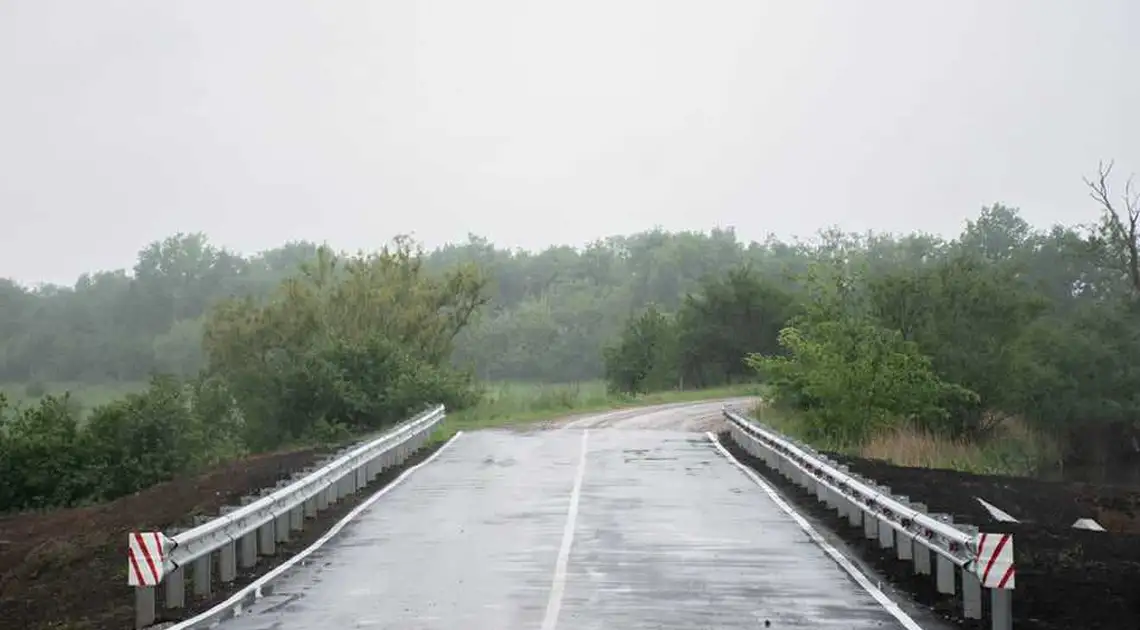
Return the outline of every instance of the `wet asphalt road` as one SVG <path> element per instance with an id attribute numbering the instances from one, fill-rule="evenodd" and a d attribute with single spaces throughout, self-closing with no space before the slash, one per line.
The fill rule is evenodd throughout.
<path id="1" fill-rule="evenodd" d="M 702 433 L 655 429 L 579 428 L 539 432 L 484 431 L 466 434 L 358 518 L 304 564 L 278 581 L 270 593 L 242 616 L 222 623 L 221 630 L 318 630 L 348 628 L 427 630 L 587 630 L 688 629 L 785 628 L 897 629 L 901 626 L 849 577 L 756 485 L 718 453 Z M 682 415 L 708 412 L 700 405 L 672 412 Z"/>

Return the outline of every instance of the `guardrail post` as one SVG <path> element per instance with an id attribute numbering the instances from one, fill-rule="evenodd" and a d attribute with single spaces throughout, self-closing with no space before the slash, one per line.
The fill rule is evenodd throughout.
<path id="1" fill-rule="evenodd" d="M 315 497 L 311 497 L 305 501 L 303 505 L 303 516 L 306 518 L 316 518 L 318 510 L 318 499 Z"/>
<path id="2" fill-rule="evenodd" d="M 183 608 L 185 605 L 185 573 L 186 569 L 183 565 L 167 570 L 162 580 L 163 604 L 165 608 Z M 183 530 L 177 529 L 169 531 L 170 535 L 175 535 Z"/>
<path id="3" fill-rule="evenodd" d="M 912 560 L 914 543 L 912 538 L 905 531 L 896 531 L 895 535 L 896 559 L 901 560 L 908 561 Z M 909 508 L 913 508 L 908 496 L 900 496 L 895 497 L 896 501 Z"/>
<path id="4" fill-rule="evenodd" d="M 914 573 L 920 575 L 931 575 L 932 571 L 931 562 L 931 550 L 923 544 L 913 544 Z M 919 501 L 911 505 L 912 509 L 920 513 L 927 513 L 927 506 Z"/>
<path id="5" fill-rule="evenodd" d="M 864 535 L 867 540 L 875 540 L 878 536 L 878 526 L 879 520 L 872 512 L 864 511 L 863 515 Z M 863 508 L 861 505 L 861 510 L 870 508 Z"/>
<path id="6" fill-rule="evenodd" d="M 955 572 L 955 565 L 947 558 L 941 554 L 936 554 L 936 584 L 938 592 L 944 594 L 951 595 L 955 594 L 956 587 Z M 950 515 L 942 514 L 936 514 L 932 517 L 949 525 L 953 524 L 953 519 Z"/>
<path id="7" fill-rule="evenodd" d="M 880 516 L 878 519 L 879 539 L 880 548 L 885 549 L 891 549 L 895 544 L 895 531 L 890 522 Z"/>
<path id="8" fill-rule="evenodd" d="M 290 518 L 288 512 L 284 512 L 274 517 L 275 527 L 276 541 L 283 543 L 289 541 L 290 531 L 289 532 Z"/>
<path id="9" fill-rule="evenodd" d="M 963 616 L 968 619 L 981 619 L 983 616 L 982 589 L 980 581 L 973 571 L 964 568 L 961 570 L 962 588 Z"/>
<path id="10" fill-rule="evenodd" d="M 239 542 L 240 554 L 240 564 L 241 568 L 249 568 L 255 566 L 257 559 L 257 532 L 250 532 L 241 537 Z"/>
<path id="11" fill-rule="evenodd" d="M 140 629 L 152 625 L 156 620 L 155 597 L 155 587 L 135 587 L 135 605 L 136 615 L 135 628 Z"/>
<path id="12" fill-rule="evenodd" d="M 959 570 L 961 574 L 962 601 L 964 618 L 971 619 L 981 619 L 983 615 L 982 590 L 981 581 L 972 569 L 962 566 Z M 976 539 L 980 529 L 974 526 L 962 525 L 962 529 L 970 534 Z"/>
<path id="13" fill-rule="evenodd" d="M 165 605 L 166 608 L 181 608 L 185 606 L 185 571 L 184 567 L 178 567 L 166 574 L 163 582 Z"/>
<path id="14" fill-rule="evenodd" d="M 955 565 L 946 558 L 940 554 L 936 555 L 937 571 L 936 582 L 938 592 L 949 595 L 954 595 L 956 588 L 954 574 Z"/>
<path id="15" fill-rule="evenodd" d="M 193 570 L 194 592 L 196 596 L 203 597 L 208 597 L 211 590 L 211 582 L 212 554 L 207 553 L 193 562 Z"/>
<path id="16" fill-rule="evenodd" d="M 329 493 L 327 487 L 318 491 L 316 498 L 316 509 L 318 512 L 326 510 L 329 505 Z"/>
<path id="17" fill-rule="evenodd" d="M 894 537 L 894 529 L 889 521 L 876 512 L 875 517 L 877 528 L 877 538 L 881 549 L 889 549 L 893 547 L 895 542 Z M 884 496 L 891 497 L 890 488 L 886 486 L 881 486 L 877 484 L 873 486 L 877 492 Z"/>
<path id="18" fill-rule="evenodd" d="M 276 551 L 275 521 L 271 520 L 258 528 L 257 534 L 258 538 L 258 550 L 261 555 L 268 556 L 274 556 Z"/>
<path id="19" fill-rule="evenodd" d="M 863 512 L 860 505 L 852 499 L 844 498 L 843 501 L 843 508 L 846 512 L 848 522 L 851 527 L 858 527 L 862 525 Z"/>
<path id="20" fill-rule="evenodd" d="M 1012 630 L 1012 590 L 1002 589 L 990 589 L 991 593 L 991 604 L 992 630 Z"/>
<path id="21" fill-rule="evenodd" d="M 299 505 L 289 511 L 289 523 L 291 531 L 303 531 L 304 511 L 304 505 Z"/>
<path id="22" fill-rule="evenodd" d="M 236 542 L 231 542 L 221 547 L 219 551 L 219 580 L 223 583 L 229 583 L 235 580 L 237 571 L 236 550 Z"/>

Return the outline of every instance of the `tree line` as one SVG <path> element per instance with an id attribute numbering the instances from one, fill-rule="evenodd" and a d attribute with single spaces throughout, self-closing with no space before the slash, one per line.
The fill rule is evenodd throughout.
<path id="1" fill-rule="evenodd" d="M 201 346 L 205 361 L 193 376 L 155 375 L 146 390 L 95 408 L 84 417 L 68 396 L 46 396 L 32 405 L 16 406 L 0 400 L 0 511 L 61 506 L 111 499 L 228 459 L 298 443 L 337 442 L 396 423 L 435 403 L 457 410 L 474 403 L 479 396 L 469 372 L 451 367 L 452 341 L 484 302 L 484 277 L 472 266 L 457 266 L 443 273 L 427 273 L 421 253 L 402 240 L 376 254 L 341 258 L 322 248 L 296 275 L 284 279 L 266 298 L 236 297 L 219 302 L 204 319 Z"/>
<path id="2" fill-rule="evenodd" d="M 1107 167 L 1088 186 L 1102 213 L 1095 225 L 1033 228 L 1014 209 L 998 204 L 986 208 L 953 240 L 926 234 L 852 234 L 826 229 L 810 240 L 741 242 L 731 230 L 671 233 L 659 230 L 601 240 L 582 248 L 552 247 L 538 253 L 503 249 L 477 237 L 425 253 L 403 238 L 371 255 L 338 256 L 312 243 L 294 243 L 251 257 L 211 246 L 203 235 L 176 235 L 142 249 L 133 270 L 85 274 L 72 287 L 0 285 L 0 383 L 151 380 L 147 390 L 90 410 L 65 395 L 22 406 L 0 401 L 0 510 L 74 503 L 117 496 L 230 457 L 298 442 L 337 440 L 396 421 L 431 401 L 462 409 L 478 400 L 478 380 L 520 379 L 553 382 L 605 378 L 612 389 L 628 392 L 711 386 L 761 378 L 772 385 L 775 400 L 802 413 L 814 434 L 852 443 L 903 423 L 954 436 L 981 437 L 1012 416 L 1064 441 L 1071 459 L 1122 458 L 1139 452 L 1140 266 L 1136 243 L 1140 204 L 1130 188 L 1118 198 Z"/>
<path id="3" fill-rule="evenodd" d="M 487 302 L 455 340 L 454 363 L 472 368 L 481 379 L 562 382 L 598 379 L 604 375 L 601 348 L 618 332 L 628 315 L 651 303 L 674 307 L 708 275 L 723 273 L 745 260 L 765 256 L 769 245 L 745 244 L 730 230 L 672 233 L 655 230 L 633 235 L 599 240 L 584 248 L 552 247 L 538 253 L 500 248 L 479 237 L 424 253 L 423 265 L 428 273 L 441 273 L 460 264 L 474 264 L 485 272 Z M 132 269 L 83 274 L 73 286 L 26 286 L 0 279 L 0 383 L 123 382 L 146 380 L 153 373 L 192 375 L 207 361 L 200 341 L 211 307 L 230 297 L 266 298 L 303 263 L 314 261 L 319 245 L 302 241 L 248 257 L 211 245 L 204 234 L 178 234 L 144 247 Z M 789 247 L 772 240 L 777 255 Z"/>
<path id="4" fill-rule="evenodd" d="M 771 385 L 773 401 L 801 413 L 810 436 L 834 444 L 861 444 L 881 432 L 905 425 L 959 439 L 985 439 L 1012 418 L 1060 441 L 1067 461 L 1107 463 L 1140 460 L 1140 202 L 1131 186 L 1114 196 L 1109 165 L 1086 184 L 1102 210 L 1098 223 L 1035 229 L 1014 209 L 999 204 L 986 208 L 951 241 L 917 233 L 899 238 L 827 234 L 815 248 L 776 256 L 771 248 L 757 261 L 710 279 L 678 305 L 652 305 L 631 317 L 617 340 L 605 352 L 607 378 L 613 387 L 627 391 L 661 388 L 680 381 L 717 382 L 754 375 Z"/>

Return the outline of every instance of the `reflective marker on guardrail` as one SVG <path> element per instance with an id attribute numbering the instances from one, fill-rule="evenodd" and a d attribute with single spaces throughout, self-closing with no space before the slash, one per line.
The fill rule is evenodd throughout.
<path id="1" fill-rule="evenodd" d="M 161 582 L 171 565 L 169 558 L 169 552 L 175 545 L 174 541 L 159 532 L 133 532 L 129 535 L 128 550 L 128 585 L 133 586 L 154 586 Z"/>
<path id="2" fill-rule="evenodd" d="M 982 583 L 982 587 L 1000 589 L 1015 589 L 1015 569 L 1013 557 L 1013 543 L 1011 534 L 987 534 L 981 533 L 979 537 L 978 551 L 976 556 L 975 571 Z"/>

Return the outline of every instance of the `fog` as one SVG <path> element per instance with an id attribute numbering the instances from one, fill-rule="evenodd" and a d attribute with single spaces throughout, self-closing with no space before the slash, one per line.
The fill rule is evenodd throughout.
<path id="1" fill-rule="evenodd" d="M 819 228 L 954 233 L 986 203 L 1018 206 L 1033 224 L 1095 220 L 1097 211 L 1080 182 L 1103 159 L 1116 159 L 1120 173 L 1140 171 L 1140 86 L 1135 82 L 1140 4 L 1124 0 L 782 2 L 722 1 L 525 2 L 518 0 L 388 2 L 3 0 L 0 14 L 0 277 L 70 284 L 84 270 L 129 267 L 144 244 L 179 231 L 203 231 L 218 245 L 249 253 L 293 239 L 323 240 L 343 249 L 372 248 L 400 233 L 412 233 L 431 247 L 475 232 L 503 245 L 533 248 L 660 226 L 676 230 L 734 226 L 743 238 L 809 236 Z"/>

